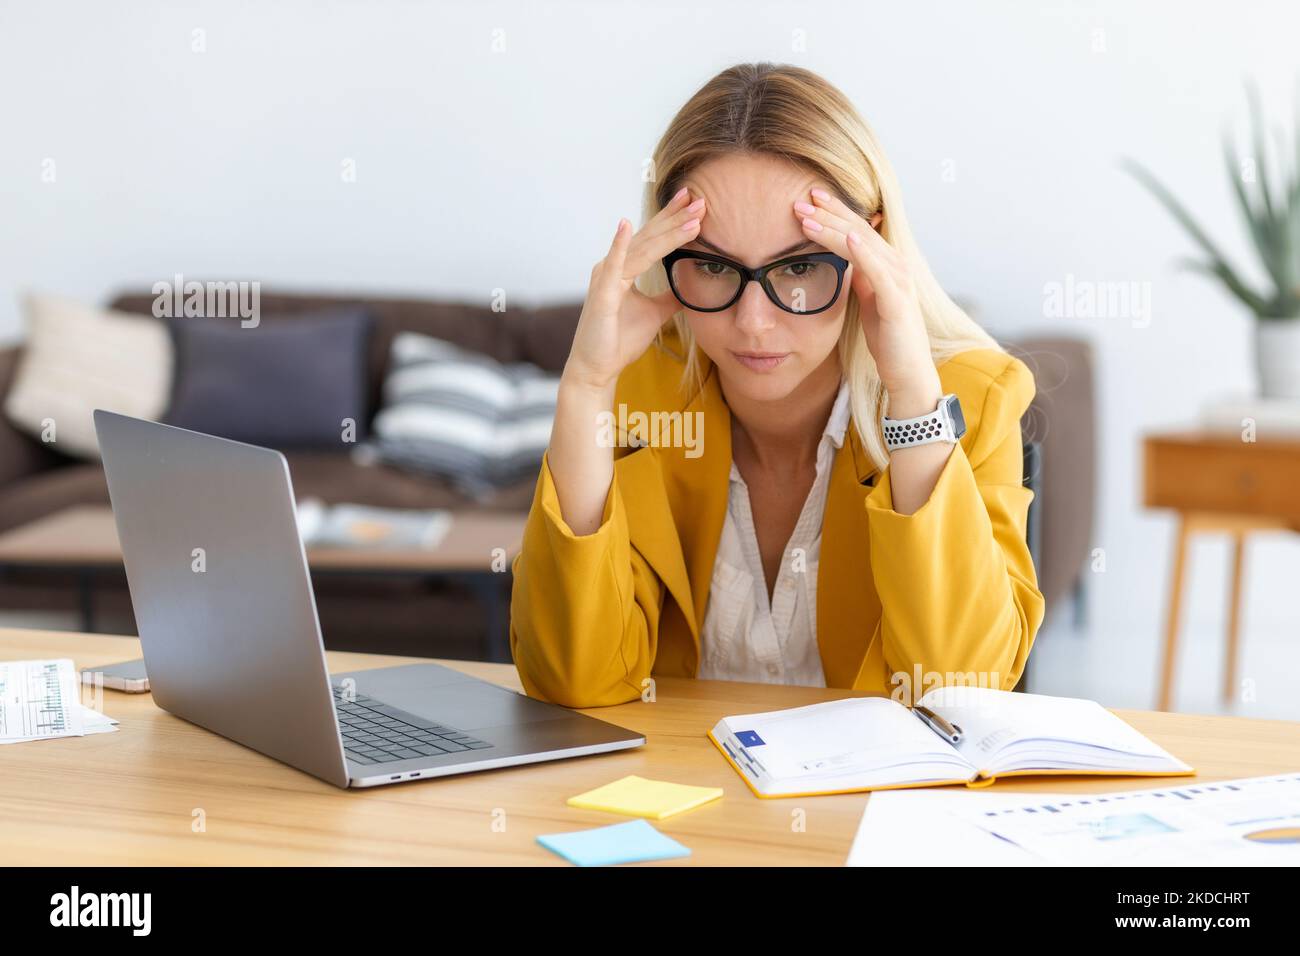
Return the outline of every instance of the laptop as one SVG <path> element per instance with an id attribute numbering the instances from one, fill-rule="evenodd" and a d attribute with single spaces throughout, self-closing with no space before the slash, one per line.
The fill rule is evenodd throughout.
<path id="1" fill-rule="evenodd" d="M 153 701 L 170 713 L 340 787 L 366 787 L 628 749 L 645 744 L 644 736 L 431 663 L 329 674 L 287 462 L 278 451 L 96 409 L 94 419 Z"/>

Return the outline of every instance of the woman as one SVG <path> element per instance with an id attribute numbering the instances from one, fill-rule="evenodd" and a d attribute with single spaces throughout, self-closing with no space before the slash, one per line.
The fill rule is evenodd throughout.
<path id="1" fill-rule="evenodd" d="M 917 250 L 904 217 L 898 184 L 870 129 L 838 90 L 803 68 L 761 64 L 733 66 L 710 81 L 678 112 L 655 151 L 641 230 L 620 219 L 608 256 L 596 265 L 560 385 L 555 421 L 514 572 L 510 644 L 528 694 L 572 707 L 611 705 L 654 694 L 652 675 L 807 684 L 887 693 L 909 704 L 933 684 L 965 681 L 1010 690 L 1022 672 L 1045 609 L 1024 537 L 1031 492 L 1023 487 L 1020 419 L 1034 394 L 1032 375 L 944 295 Z"/>

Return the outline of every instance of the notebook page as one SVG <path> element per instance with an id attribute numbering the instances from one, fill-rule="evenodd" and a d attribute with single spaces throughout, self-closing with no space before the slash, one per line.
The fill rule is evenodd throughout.
<path id="1" fill-rule="evenodd" d="M 779 711 L 725 718 L 728 731 L 745 746 L 748 755 L 758 761 L 769 778 L 797 778 L 813 776 L 838 776 L 936 759 L 955 764 L 961 763 L 952 746 L 940 738 L 904 706 L 888 698 L 852 698 Z"/>
<path id="2" fill-rule="evenodd" d="M 947 685 L 930 691 L 919 701 L 963 729 L 963 739 L 955 748 L 980 770 L 1003 770 L 1060 765 L 1102 769 L 1172 766 L 1187 766 L 1093 700 L 1016 693 L 988 688 Z"/>

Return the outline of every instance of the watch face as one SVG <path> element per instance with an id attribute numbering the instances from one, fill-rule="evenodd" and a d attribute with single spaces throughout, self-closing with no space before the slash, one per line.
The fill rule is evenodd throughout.
<path id="1" fill-rule="evenodd" d="M 959 438 L 963 436 L 966 430 L 966 425 L 959 400 L 955 394 L 950 396 L 947 402 L 949 414 L 952 422 L 955 437 Z"/>

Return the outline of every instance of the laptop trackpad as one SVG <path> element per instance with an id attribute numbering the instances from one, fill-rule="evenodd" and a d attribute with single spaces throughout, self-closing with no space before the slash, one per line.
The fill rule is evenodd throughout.
<path id="1" fill-rule="evenodd" d="M 561 718 L 572 715 L 568 709 L 536 700 L 498 686 L 460 674 L 442 666 L 417 664 L 330 675 L 335 685 L 343 678 L 355 678 L 357 692 L 425 718 L 463 731 Z"/>

